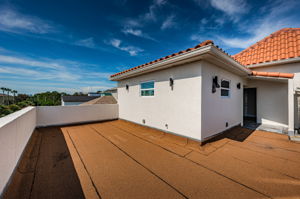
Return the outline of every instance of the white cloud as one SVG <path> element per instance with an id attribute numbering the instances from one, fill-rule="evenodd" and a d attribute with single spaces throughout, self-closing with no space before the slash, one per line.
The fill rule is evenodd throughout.
<path id="1" fill-rule="evenodd" d="M 250 9 L 250 5 L 247 2 L 247 0 L 198 0 L 194 0 L 195 3 L 202 8 L 212 7 L 220 11 L 225 14 L 222 16 L 218 16 L 218 18 L 214 19 L 214 23 L 215 21 L 218 25 L 222 25 L 227 21 L 239 22 L 241 15 L 248 13 Z M 206 22 L 205 25 L 207 21 L 203 21 Z"/>
<path id="2" fill-rule="evenodd" d="M 91 36 L 90 38 L 79 40 L 74 43 L 75 45 L 89 48 L 95 48 L 96 46 L 96 45 L 93 38 Z"/>
<path id="3" fill-rule="evenodd" d="M 274 1 L 274 2 L 266 7 L 262 8 L 267 14 L 263 15 L 261 13 L 255 20 L 249 21 L 244 22 L 246 23 L 241 23 L 239 27 L 240 31 L 246 33 L 248 36 L 240 37 L 234 37 L 236 38 L 229 37 L 225 37 L 219 36 L 219 38 L 223 43 L 229 47 L 240 48 L 246 48 L 262 39 L 272 33 L 282 28 L 291 27 L 299 27 L 300 23 L 297 15 L 293 16 L 291 13 L 297 9 L 300 5 L 299 1 L 279 1 Z"/>
<path id="4" fill-rule="evenodd" d="M 175 16 L 176 15 L 170 15 L 170 17 L 169 15 L 163 23 L 162 22 L 161 29 L 163 30 L 175 27 L 176 25 L 175 20 L 174 22 Z"/>
<path id="5" fill-rule="evenodd" d="M 156 21 L 157 19 L 157 10 L 162 6 L 166 4 L 168 2 L 165 0 L 154 0 L 152 4 L 150 5 L 149 10 L 144 16 L 143 15 L 144 20 L 149 21 Z"/>
<path id="6" fill-rule="evenodd" d="M 215 8 L 225 13 L 230 16 L 233 16 L 246 13 L 249 11 L 249 6 L 246 1 L 247 0 L 210 0 L 211 5 Z"/>
<path id="7" fill-rule="evenodd" d="M 52 70 L 46 71 L 42 71 L 31 69 L 22 68 L 18 68 L 14 66 L 13 67 L 0 65 L 0 74 L 10 74 L 14 76 L 15 77 L 20 77 L 27 78 L 33 80 L 55 80 L 70 81 L 74 81 L 79 79 L 80 78 L 78 75 L 71 73 L 67 71 Z"/>
<path id="8" fill-rule="evenodd" d="M 128 28 L 124 28 L 122 31 L 123 33 L 127 35 L 129 34 L 139 37 L 151 40 L 156 41 L 156 40 L 147 34 L 142 31 L 143 30 L 138 29 Z"/>
<path id="9" fill-rule="evenodd" d="M 10 8 L 5 7 L 1 7 L 3 8 L 0 8 L 0 30 L 4 31 L 13 32 L 24 32 L 22 31 L 29 32 L 39 34 L 43 34 L 47 33 L 55 31 L 54 30 L 54 29 L 50 24 L 43 20 L 33 16 L 27 15 L 22 14 Z"/>
<path id="10" fill-rule="evenodd" d="M 147 12 L 138 16 L 139 17 L 127 19 L 124 24 L 125 29 L 126 28 L 141 27 L 145 25 L 146 23 L 153 22 L 157 21 L 158 16 L 158 12 L 161 7 L 167 4 L 167 0 L 153 0 L 152 4 L 149 7 Z"/>
<path id="11" fill-rule="evenodd" d="M 127 46 L 121 45 L 122 41 L 118 39 L 113 39 L 111 40 L 107 43 L 118 49 L 124 51 L 128 52 L 131 56 L 135 56 L 139 53 L 144 51 L 143 50 L 137 47 L 131 46 Z"/>
<path id="12" fill-rule="evenodd" d="M 61 69 L 65 67 L 63 66 L 59 63 L 52 62 L 52 63 L 48 61 L 38 61 L 26 58 L 13 56 L 4 55 L 0 55 L 0 63 L 18 64 L 23 65 L 37 67 L 44 68 L 57 69 Z"/>

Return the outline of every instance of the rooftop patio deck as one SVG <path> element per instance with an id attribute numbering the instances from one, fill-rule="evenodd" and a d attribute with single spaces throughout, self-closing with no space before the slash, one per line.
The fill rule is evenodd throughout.
<path id="1" fill-rule="evenodd" d="M 228 198 L 300 198 L 300 144 L 289 141 L 286 135 L 250 130 L 238 127 L 230 130 L 200 147 L 198 142 L 120 120 L 114 121 L 64 127 L 56 127 L 40 128 L 36 130 L 26 148 L 25 152 L 6 192 L 4 198 L 105 198 Z"/>

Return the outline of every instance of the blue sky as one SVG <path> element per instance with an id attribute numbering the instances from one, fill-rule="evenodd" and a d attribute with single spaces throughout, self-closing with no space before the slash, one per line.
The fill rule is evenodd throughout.
<path id="1" fill-rule="evenodd" d="M 0 86 L 18 90 L 21 93 L 32 93 L 55 90 L 70 93 L 80 91 L 84 92 L 102 90 L 115 86 L 117 84 L 108 80 L 109 75 L 120 71 L 196 45 L 205 40 L 210 39 L 229 53 L 234 54 L 263 38 L 276 30 L 286 27 L 300 27 L 299 1 L 295 0 L 278 1 L 230 0 L 154 0 L 135 1 L 131 0 L 112 0 L 108 1 L 90 0 L 62 0 L 58 1 L 48 0 L 39 1 L 33 0 L 0 0 Z"/>

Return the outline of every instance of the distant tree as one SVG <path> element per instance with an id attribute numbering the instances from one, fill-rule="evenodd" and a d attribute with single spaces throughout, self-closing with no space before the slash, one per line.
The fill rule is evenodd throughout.
<path id="1" fill-rule="evenodd" d="M 13 93 L 13 103 L 15 103 L 15 96 L 17 92 L 18 94 L 18 91 L 14 90 L 10 91 Z"/>
<path id="2" fill-rule="evenodd" d="M 7 102 L 9 106 L 10 102 L 10 98 L 9 100 L 10 97 L 9 94 L 12 90 L 8 88 L 6 89 L 7 93 Z"/>
<path id="3" fill-rule="evenodd" d="M 1 87 L 0 89 L 2 90 L 3 95 L 2 99 L 2 103 L 4 106 L 5 98 L 5 94 L 6 88 L 5 87 Z"/>
<path id="4" fill-rule="evenodd" d="M 16 101 L 17 103 L 20 102 L 30 99 L 30 96 L 26 94 L 18 94 L 16 97 Z"/>
<path id="5" fill-rule="evenodd" d="M 72 95 L 75 96 L 85 96 L 88 95 L 82 92 L 76 92 Z"/>

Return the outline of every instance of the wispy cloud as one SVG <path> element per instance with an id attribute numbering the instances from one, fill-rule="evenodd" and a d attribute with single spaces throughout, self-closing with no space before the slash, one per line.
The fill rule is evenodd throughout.
<path id="1" fill-rule="evenodd" d="M 122 25 L 126 28 L 139 27 L 140 27 L 144 26 L 146 23 L 153 22 L 157 21 L 159 11 L 163 6 L 167 4 L 167 0 L 153 0 L 150 6 L 149 7 L 147 12 L 142 14 L 135 18 L 131 18 L 124 21 L 126 22 Z"/>
<path id="2" fill-rule="evenodd" d="M 9 51 L 5 51 L 5 53 L 13 53 L 9 55 L 0 55 L 0 75 L 5 74 L 10 75 L 9 78 L 21 79 L 32 80 L 44 80 L 61 81 L 66 82 L 73 81 L 83 82 L 80 80 L 87 79 L 103 79 L 107 80 L 109 73 L 105 72 L 95 71 L 95 65 L 78 62 L 71 60 L 53 59 L 42 57 L 28 57 L 14 53 Z M 94 68 L 91 73 L 90 68 Z"/>
<path id="3" fill-rule="evenodd" d="M 44 68 L 57 69 L 61 69 L 65 67 L 58 63 L 56 63 L 45 61 L 38 61 L 27 58 L 13 56 L 5 55 L 0 55 L 0 63 L 18 64 L 23 65 L 37 67 Z"/>
<path id="4" fill-rule="evenodd" d="M 152 4 L 150 5 L 149 10 L 148 12 L 144 14 L 143 18 L 145 19 L 143 20 L 149 21 L 153 21 L 157 20 L 157 12 L 161 6 L 165 5 L 168 2 L 165 0 L 154 0 Z"/>
<path id="5" fill-rule="evenodd" d="M 22 14 L 15 10 L 11 8 L 7 7 L 4 7 L 0 8 L 0 29 L 1 31 L 14 32 L 16 33 L 21 32 L 27 32 L 39 34 L 44 34 L 55 31 L 54 27 L 47 22 L 41 19 L 34 16 L 26 15 Z"/>
<path id="6" fill-rule="evenodd" d="M 167 17 L 163 23 L 162 22 L 161 29 L 163 30 L 175 27 L 176 26 L 176 22 L 174 21 L 175 17 L 175 15 L 171 15 Z"/>
<path id="7" fill-rule="evenodd" d="M 51 80 L 70 81 L 74 81 L 79 79 L 80 77 L 79 75 L 66 71 L 51 70 L 45 71 L 30 69 L 22 68 L 18 68 L 14 66 L 6 66 L 0 65 L 0 74 L 10 74 L 14 76 L 14 77 L 18 77 L 27 78 L 31 80 Z"/>
<path id="8" fill-rule="evenodd" d="M 238 22 L 240 19 L 242 15 L 248 13 L 251 7 L 250 6 L 247 2 L 247 0 L 207 0 L 209 1 L 203 0 L 194 0 L 194 2 L 203 8 L 212 7 L 222 12 L 224 14 L 213 20 L 217 23 L 217 24 L 222 25 L 226 22 L 224 21 L 229 21 Z"/>
<path id="9" fill-rule="evenodd" d="M 83 93 L 91 92 L 95 92 L 99 90 L 105 90 L 110 88 L 115 87 L 115 83 L 111 82 L 97 81 L 89 82 L 85 82 L 78 84 L 74 84 L 74 82 L 66 83 L 57 83 L 41 82 L 37 84 L 37 82 L 33 81 L 26 81 L 6 80 L 4 81 L 0 79 L 0 84 L 4 86 L 4 87 L 8 87 L 18 91 L 24 93 L 32 94 L 40 92 L 51 91 L 65 92 L 71 94 L 75 93 L 76 92 L 85 92 Z"/>
<path id="10" fill-rule="evenodd" d="M 146 33 L 145 34 L 142 30 L 138 29 L 129 28 L 125 28 L 121 31 L 125 34 L 128 35 L 128 34 L 143 38 L 151 40 L 156 41 L 155 39 L 150 36 Z"/>
<path id="11" fill-rule="evenodd" d="M 211 6 L 215 7 L 214 8 L 219 10 L 223 12 L 232 17 L 234 17 L 237 15 L 243 14 L 248 12 L 250 7 L 249 6 L 246 0 L 210 0 Z"/>
<path id="12" fill-rule="evenodd" d="M 95 48 L 96 46 L 95 41 L 94 43 L 94 38 L 90 37 L 91 38 L 88 38 L 76 41 L 77 42 L 74 42 L 75 45 L 89 48 Z"/>
<path id="13" fill-rule="evenodd" d="M 120 50 L 128 52 L 131 56 L 135 56 L 139 53 L 144 51 L 143 50 L 137 47 L 131 46 L 122 45 L 122 41 L 118 39 L 112 39 L 108 42 L 106 42 L 110 45 L 111 45 L 116 48 Z"/>
<path id="14" fill-rule="evenodd" d="M 268 14 L 259 13 L 259 16 L 254 19 L 250 21 L 248 20 L 243 23 L 240 23 L 239 27 L 240 31 L 245 33 L 246 35 L 242 37 L 234 37 L 236 38 L 220 36 L 218 37 L 223 43 L 229 47 L 240 48 L 245 48 L 251 45 L 267 36 L 273 32 L 286 27 L 299 27 L 300 23 L 299 19 L 297 15 L 292 15 L 293 12 L 297 12 L 298 7 L 300 6 L 300 2 L 292 0 L 288 1 L 281 1 L 277 0 L 268 5 L 261 10 Z"/>

